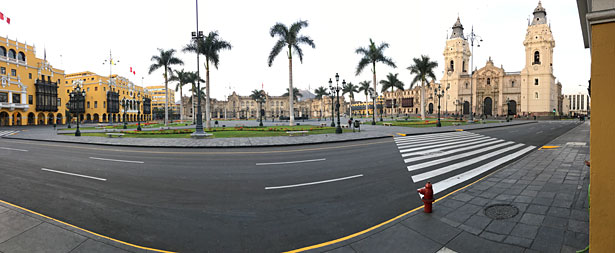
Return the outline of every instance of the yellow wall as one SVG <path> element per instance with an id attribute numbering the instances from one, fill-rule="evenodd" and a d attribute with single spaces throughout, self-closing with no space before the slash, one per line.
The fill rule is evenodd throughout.
<path id="1" fill-rule="evenodd" d="M 149 89 L 152 93 L 152 108 L 159 108 L 164 109 L 165 98 L 164 85 L 160 85 L 162 86 L 148 86 L 147 89 Z M 175 103 L 175 91 L 171 88 L 169 88 L 168 91 L 169 99 L 168 101 L 169 105 L 169 109 L 176 106 Z M 171 87 L 171 85 L 168 86 Z"/>
<path id="2" fill-rule="evenodd" d="M 66 95 L 61 93 L 58 87 L 58 98 L 60 98 L 60 103 L 57 111 L 36 111 L 36 91 L 35 84 L 36 80 L 44 78 L 46 81 L 50 77 L 51 82 L 58 83 L 59 87 L 64 81 L 65 76 L 63 70 L 56 69 L 52 66 L 44 59 L 36 58 L 35 47 L 2 37 L 0 37 L 0 45 L 6 49 L 7 55 L 0 55 L 0 69 L 5 68 L 5 74 L 0 73 L 0 79 L 5 80 L 4 84 L 0 83 L 0 92 L 8 94 L 20 94 L 23 85 L 26 92 L 25 96 L 21 96 L 20 103 L 13 103 L 13 107 L 9 104 L 5 102 L 0 108 L 0 118 L 0 125 L 26 125 L 28 124 L 28 115 L 31 115 L 32 125 L 55 123 L 59 117 L 61 123 L 63 122 L 65 110 Z M 25 61 L 8 57 L 8 54 L 11 49 L 15 51 L 17 55 L 21 52 L 25 55 Z M 10 119 L 5 123 L 7 113 Z M 16 71 L 16 75 L 11 74 L 13 69 Z M 32 95 L 32 104 L 28 99 Z"/>
<path id="3" fill-rule="evenodd" d="M 612 94 L 615 94 L 615 66 L 613 62 L 615 58 L 615 22 L 592 25 L 592 52 L 591 74 L 592 90 L 591 150 L 590 154 L 591 158 L 590 180 L 591 188 L 590 237 L 590 248 L 592 252 L 613 252 L 615 247 L 615 164 L 612 159 L 615 140 L 615 116 L 613 109 Z"/>

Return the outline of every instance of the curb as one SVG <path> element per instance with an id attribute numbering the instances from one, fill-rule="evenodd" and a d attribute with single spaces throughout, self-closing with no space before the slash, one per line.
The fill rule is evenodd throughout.
<path id="1" fill-rule="evenodd" d="M 295 143 L 273 144 L 268 144 L 262 145 L 256 144 L 252 145 L 218 146 L 179 146 L 157 145 L 145 145 L 123 144 L 97 143 L 86 143 L 77 141 L 61 140 L 34 139 L 15 136 L 4 136 L 0 138 L 19 140 L 50 142 L 76 144 L 98 145 L 103 146 L 135 147 L 142 148 L 232 148 L 230 149 L 239 148 L 264 147 L 284 147 L 304 145 L 316 145 L 332 143 L 342 143 L 346 142 L 368 140 L 381 139 L 393 137 L 393 135 L 383 135 L 381 136 L 377 136 L 353 139 L 324 141 L 305 143 Z M 538 121 L 529 121 L 512 125 L 494 125 L 486 126 L 465 130 L 463 131 L 468 131 L 493 128 L 503 127 L 516 126 L 534 123 L 538 123 Z M 406 134 L 406 136 L 410 136 L 441 133 L 452 132 L 456 132 L 456 129 L 445 130 L 440 130 L 432 132 L 414 133 Z"/>

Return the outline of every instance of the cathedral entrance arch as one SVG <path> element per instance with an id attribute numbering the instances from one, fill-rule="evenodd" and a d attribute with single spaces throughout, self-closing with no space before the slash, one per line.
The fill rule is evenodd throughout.
<path id="1" fill-rule="evenodd" d="M 9 124 L 9 114 L 6 112 L 0 112 L 0 126 L 8 126 Z"/>
<path id="2" fill-rule="evenodd" d="M 434 108 L 434 107 L 433 103 L 429 103 L 428 110 L 428 114 L 433 114 Z"/>
<path id="3" fill-rule="evenodd" d="M 463 104 L 463 113 L 464 115 L 468 115 L 469 113 L 470 105 L 468 101 L 465 101 Z"/>
<path id="4" fill-rule="evenodd" d="M 516 111 L 517 105 L 517 104 L 515 100 L 510 100 L 508 104 L 508 114 L 511 115 L 516 115 L 517 113 L 517 109 Z"/>
<path id="5" fill-rule="evenodd" d="M 483 114 L 486 115 L 491 116 L 492 114 L 492 99 L 490 97 L 486 97 L 484 101 Z"/>

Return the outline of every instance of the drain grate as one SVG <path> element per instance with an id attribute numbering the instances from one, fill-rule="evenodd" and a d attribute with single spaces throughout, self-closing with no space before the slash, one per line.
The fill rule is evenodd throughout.
<path id="1" fill-rule="evenodd" d="M 515 216 L 519 213 L 519 209 L 516 207 L 512 205 L 508 204 L 496 204 L 488 206 L 484 209 L 484 213 L 487 217 L 498 220 L 511 218 Z"/>

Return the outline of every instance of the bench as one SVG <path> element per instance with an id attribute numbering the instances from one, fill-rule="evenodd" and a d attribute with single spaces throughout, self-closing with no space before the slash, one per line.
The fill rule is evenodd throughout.
<path id="1" fill-rule="evenodd" d="M 347 124 L 341 124 L 341 127 L 344 128 L 349 128 L 349 125 Z"/>
<path id="2" fill-rule="evenodd" d="M 320 126 L 322 127 L 326 127 L 330 124 L 326 123 L 320 123 Z"/>
<path id="3" fill-rule="evenodd" d="M 115 136 L 120 137 L 120 138 L 126 134 L 122 133 L 106 133 L 107 137 L 111 138 Z"/>
<path id="4" fill-rule="evenodd" d="M 382 123 L 383 126 L 393 126 L 393 124 L 391 123 Z"/>
<path id="5" fill-rule="evenodd" d="M 309 132 L 307 131 L 286 131 L 287 134 L 289 134 L 289 136 L 293 136 L 297 134 L 302 135 L 302 136 L 306 134 L 307 133 Z"/>

